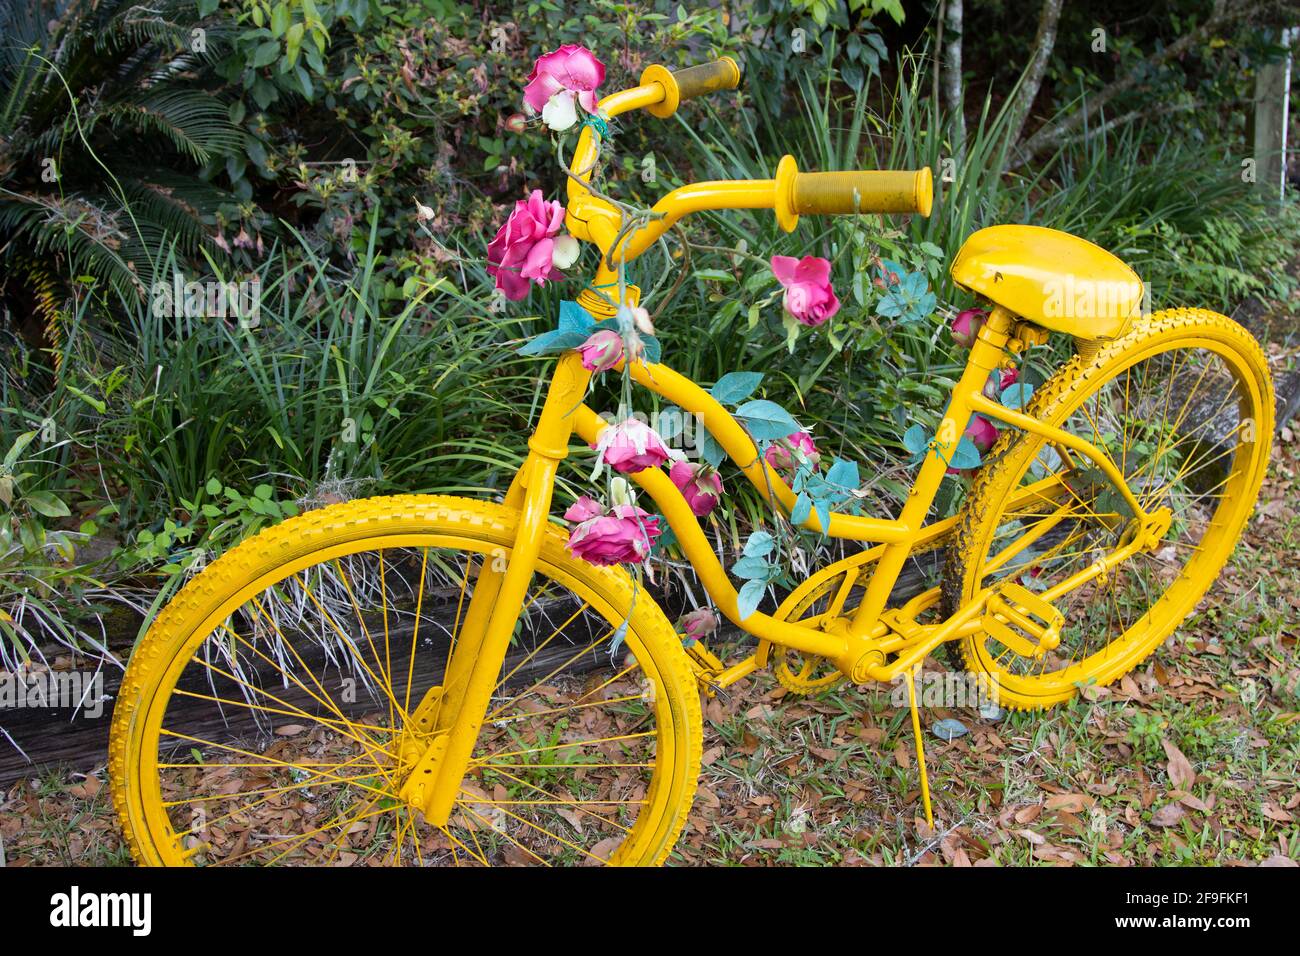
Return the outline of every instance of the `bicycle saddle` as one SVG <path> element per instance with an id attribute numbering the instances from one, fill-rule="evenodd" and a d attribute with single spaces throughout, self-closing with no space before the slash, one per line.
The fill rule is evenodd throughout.
<path id="1" fill-rule="evenodd" d="M 1144 288 L 1137 274 L 1118 257 L 1086 240 L 1061 231 L 1030 225 L 998 225 L 974 232 L 962 246 L 952 264 L 951 274 L 956 284 L 981 295 L 1025 319 L 1046 328 L 1088 340 L 1117 338 L 1141 312 Z"/>

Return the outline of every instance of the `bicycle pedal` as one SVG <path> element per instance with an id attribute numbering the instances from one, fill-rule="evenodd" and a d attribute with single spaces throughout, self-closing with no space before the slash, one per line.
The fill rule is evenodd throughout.
<path id="1" fill-rule="evenodd" d="M 1039 658 L 1059 645 L 1061 628 L 1064 622 L 1064 614 L 1052 604 L 1021 585 L 1009 581 L 1001 584 L 988 599 L 981 624 L 986 632 L 1014 652 L 1026 657 Z"/>

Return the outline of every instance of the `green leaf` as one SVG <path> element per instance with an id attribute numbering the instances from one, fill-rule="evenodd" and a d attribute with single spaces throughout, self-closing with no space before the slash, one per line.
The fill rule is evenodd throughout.
<path id="1" fill-rule="evenodd" d="M 727 454 L 724 448 L 706 428 L 700 435 L 700 451 L 702 459 L 708 464 L 716 468 L 726 459 Z"/>
<path id="2" fill-rule="evenodd" d="M 770 400 L 760 399 L 744 403 L 736 410 L 736 417 L 742 420 L 754 437 L 760 440 L 774 440 L 782 438 L 800 430 L 798 424 L 789 413 Z"/>
<path id="3" fill-rule="evenodd" d="M 296 62 L 300 50 L 304 32 L 304 23 L 295 23 L 288 30 L 285 37 L 285 57 L 288 65 L 293 66 Z"/>
<path id="4" fill-rule="evenodd" d="M 766 557 L 772 552 L 775 546 L 775 540 L 769 532 L 760 530 L 752 532 L 741 553 L 746 557 Z"/>
<path id="5" fill-rule="evenodd" d="M 219 479 L 214 477 L 207 480 L 204 491 L 209 495 L 214 496 L 220 494 L 223 486 Z"/>
<path id="6" fill-rule="evenodd" d="M 980 453 L 969 437 L 963 435 L 948 462 L 949 466 L 956 469 L 963 470 L 979 467 L 982 460 Z"/>
<path id="7" fill-rule="evenodd" d="M 579 331 L 589 334 L 596 325 L 596 321 L 592 315 L 575 301 L 571 300 L 563 300 L 560 304 L 558 319 L 558 331 Z"/>
<path id="8" fill-rule="evenodd" d="M 17 436 L 4 458 L 4 466 L 7 470 L 12 469 L 18 460 L 18 457 L 21 453 L 38 435 L 38 431 L 33 430 L 21 434 Z"/>
<path id="9" fill-rule="evenodd" d="M 767 585 L 761 581 L 753 580 L 747 582 L 740 590 L 737 601 L 739 617 L 743 620 L 752 615 L 757 609 L 764 595 Z"/>
<path id="10" fill-rule="evenodd" d="M 837 485 L 844 489 L 857 489 L 861 484 L 857 462 L 844 460 L 836 458 L 825 477 L 825 481 L 833 485 Z"/>
<path id="11" fill-rule="evenodd" d="M 1016 382 L 1001 392 L 1000 402 L 1006 407 L 1012 409 L 1019 409 L 1024 407 L 1032 396 L 1034 390 L 1031 384 L 1023 382 Z"/>
<path id="12" fill-rule="evenodd" d="M 250 64 L 254 68 L 265 67 L 280 57 L 280 43 L 275 40 L 269 40 L 260 44 L 254 51 Z"/>
<path id="13" fill-rule="evenodd" d="M 928 431 L 919 423 L 911 426 L 904 434 L 902 440 L 905 448 L 915 456 L 923 454 L 928 446 L 930 440 Z"/>
<path id="14" fill-rule="evenodd" d="M 754 556 L 744 556 L 732 566 L 732 572 L 735 576 L 745 579 L 756 579 L 767 580 L 771 576 L 772 566 L 765 558 Z"/>
<path id="15" fill-rule="evenodd" d="M 272 35 L 277 38 L 281 37 L 289 27 L 291 18 L 288 3 L 281 2 L 274 7 L 271 14 L 269 25 Z"/>
<path id="16" fill-rule="evenodd" d="M 52 493 L 47 491 L 37 491 L 24 496 L 24 500 L 33 510 L 46 517 L 54 518 L 66 516 L 71 513 L 69 508 L 62 500 Z"/>
<path id="17" fill-rule="evenodd" d="M 566 331 L 557 329 L 535 337 L 517 349 L 519 354 L 529 356 L 538 356 L 563 352 L 579 347 L 588 337 L 588 333 L 576 331 Z"/>
<path id="18" fill-rule="evenodd" d="M 728 372 L 710 390 L 711 396 L 721 404 L 737 404 L 747 398 L 758 388 L 764 377 L 762 373 L 752 372 Z"/>

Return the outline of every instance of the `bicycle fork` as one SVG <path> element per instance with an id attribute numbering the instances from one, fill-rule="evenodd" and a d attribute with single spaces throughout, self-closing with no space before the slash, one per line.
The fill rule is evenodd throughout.
<path id="1" fill-rule="evenodd" d="M 559 463 L 567 456 L 573 421 L 572 414 L 584 398 L 591 376 L 575 353 L 569 353 L 557 364 L 536 430 L 529 440 L 529 453 L 511 485 L 505 503 L 519 510 L 520 518 L 509 555 L 501 569 L 502 556 L 484 556 L 459 635 L 453 635 L 453 645 L 442 684 L 431 689 L 411 715 L 413 733 L 427 743 L 403 783 L 399 794 L 407 803 L 422 811 L 427 822 L 436 827 L 446 826 L 470 764 L 540 552 L 549 517 L 554 481 Z"/>

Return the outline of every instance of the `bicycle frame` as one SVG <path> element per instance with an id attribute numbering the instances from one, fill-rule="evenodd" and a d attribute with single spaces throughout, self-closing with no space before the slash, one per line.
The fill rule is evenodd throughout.
<path id="1" fill-rule="evenodd" d="M 931 588 L 899 608 L 886 607 L 908 556 L 943 539 L 957 519 L 925 523 L 958 441 L 976 412 L 1046 438 L 1067 454 L 1074 451 L 1096 464 L 1122 493 L 1140 529 L 1148 530 L 1150 521 L 1109 456 L 1090 442 L 988 400 L 981 392 L 1016 329 L 1018 317 L 996 306 L 980 331 L 900 514 L 891 520 L 833 512 L 825 529 L 814 512 L 802 527 L 831 536 L 875 545 L 814 573 L 785 599 L 774 615 L 757 611 L 742 619 L 736 591 L 685 500 L 664 471 L 650 468 L 630 476 L 654 501 L 717 608 L 738 627 L 761 641 L 758 652 L 726 669 L 706 652 L 692 658 L 707 684 L 726 686 L 764 666 L 772 644 L 828 659 L 854 682 L 890 681 L 913 668 L 939 644 L 979 632 L 992 589 L 985 589 L 940 624 L 919 624 L 917 617 L 938 602 L 939 588 Z M 412 715 L 415 724 L 431 735 L 430 743 L 402 793 L 436 826 L 447 822 L 540 553 L 551 510 L 555 477 L 575 435 L 594 444 L 606 423 L 584 403 L 592 376 L 571 351 L 557 361 L 525 461 L 514 478 L 503 503 L 519 512 L 518 532 L 503 569 L 486 560 L 478 571 L 460 639 L 440 686 L 431 690 Z M 596 152 L 596 132 L 585 126 L 572 159 L 567 222 L 571 233 L 604 251 L 595 278 L 577 301 L 599 318 L 615 315 L 619 303 L 597 290 L 619 284 L 618 268 L 644 251 L 683 215 L 701 210 L 773 208 L 783 229 L 798 222 L 787 200 L 796 169 L 786 156 L 774 180 L 693 184 L 671 191 L 654 208 L 654 218 L 633 229 L 625 228 L 620 211 L 587 189 Z M 629 371 L 633 381 L 697 416 L 763 498 L 789 516 L 795 492 L 765 460 L 744 427 L 702 388 L 664 365 L 634 362 Z M 1047 602 L 1103 574 L 1145 545 L 1148 535 L 1142 534 L 1042 595 Z M 600 107 L 609 116 L 662 102 L 665 89 L 652 82 L 605 98 Z M 808 620 L 784 620 L 799 602 L 840 575 L 844 576 L 826 612 Z M 1045 479 L 1020 491 L 1012 505 L 1053 500 L 1070 489 L 1058 479 Z M 849 617 L 841 616 L 849 592 L 868 565 L 872 565 L 862 600 Z M 1033 542 L 1029 534 L 992 559 L 991 567 L 1007 562 Z M 626 305 L 636 305 L 640 291 L 625 287 Z"/>

